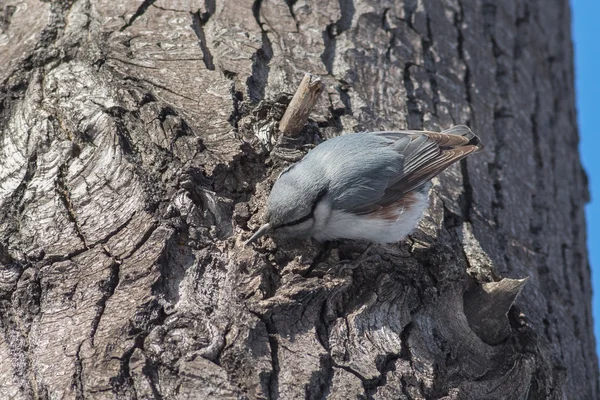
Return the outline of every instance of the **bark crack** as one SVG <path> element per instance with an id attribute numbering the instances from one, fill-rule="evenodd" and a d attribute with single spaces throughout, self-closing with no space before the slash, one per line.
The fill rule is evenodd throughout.
<path id="1" fill-rule="evenodd" d="M 401 345 L 400 353 L 389 353 L 376 359 L 377 368 L 380 373 L 379 377 L 371 378 L 367 378 L 353 368 L 349 366 L 337 364 L 332 359 L 331 364 L 331 370 L 334 367 L 342 369 L 356 376 L 361 382 L 367 398 L 373 398 L 377 391 L 377 388 L 385 386 L 387 382 L 387 374 L 390 372 L 395 370 L 395 364 L 397 360 L 402 359 L 407 360 L 412 366 L 412 357 L 408 343 L 408 339 L 414 323 L 410 322 L 404 328 L 400 335 Z M 401 379 L 404 387 L 406 387 L 403 376 Z"/>
<path id="2" fill-rule="evenodd" d="M 280 369 L 278 356 L 279 354 L 279 345 L 277 337 L 277 331 L 275 325 L 269 319 L 265 318 L 262 320 L 265 324 L 268 335 L 269 345 L 270 345 L 271 353 L 272 372 L 269 379 L 269 399 L 274 400 L 278 398 L 279 387 L 279 375 Z"/>
<path id="3" fill-rule="evenodd" d="M 432 114 L 437 116 L 437 108 L 440 102 L 438 86 L 436 75 L 437 74 L 434 54 L 432 48 L 434 44 L 431 26 L 431 20 L 428 13 L 426 15 L 427 38 L 422 38 L 421 42 L 423 50 L 424 62 L 424 66 L 429 78 L 432 92 L 432 99 L 433 107 Z"/>
<path id="4" fill-rule="evenodd" d="M 474 197 L 473 192 L 473 188 L 471 184 L 470 179 L 467 160 L 463 159 L 460 163 L 461 172 L 463 179 L 463 190 L 460 197 L 461 197 L 463 220 L 466 222 L 472 222 L 471 217 L 471 210 L 473 209 Z"/>
<path id="5" fill-rule="evenodd" d="M 13 192 L 10 199 L 10 206 L 3 208 L 2 218 L 0 220 L 9 221 L 13 226 L 15 230 L 17 225 L 15 220 L 19 219 L 23 212 L 27 203 L 23 201 L 27 187 L 33 178 L 37 169 L 37 152 L 35 152 L 29 156 L 25 173 L 23 178 L 17 188 Z M 16 211 L 16 215 L 13 219 L 11 216 Z"/>
<path id="6" fill-rule="evenodd" d="M 327 304 L 327 300 L 325 300 L 320 310 L 318 322 L 316 322 L 316 335 L 317 339 L 327 354 L 321 356 L 320 362 L 321 370 L 316 375 L 321 378 L 317 388 L 319 393 L 314 394 L 312 397 L 325 400 L 331 388 L 334 374 L 333 361 L 329 344 L 329 329 L 326 322 Z"/>
<path id="7" fill-rule="evenodd" d="M 83 342 L 81 342 L 77 347 L 75 355 L 75 372 L 74 372 L 72 385 L 75 389 L 76 400 L 85 400 L 84 392 L 83 375 L 83 365 L 80 353 Z"/>
<path id="8" fill-rule="evenodd" d="M 110 255 L 106 249 L 105 251 L 109 257 L 113 258 L 113 262 L 110 267 L 110 273 L 107 279 L 98 283 L 103 294 L 96 304 L 96 314 L 92 322 L 90 332 L 90 340 L 93 347 L 96 332 L 105 311 L 107 301 L 112 297 L 120 280 L 120 268 L 121 262 Z"/>
<path id="9" fill-rule="evenodd" d="M 69 220 L 74 226 L 77 236 L 82 242 L 85 249 L 89 248 L 85 237 L 82 231 L 74 208 L 71 199 L 71 194 L 66 182 L 67 164 L 64 164 L 58 169 L 57 178 L 55 182 L 55 190 L 64 206 Z"/>
<path id="10" fill-rule="evenodd" d="M 276 327 L 271 318 L 257 312 L 251 311 L 249 312 L 261 320 L 264 325 L 267 332 L 271 356 L 271 368 L 272 370 L 267 381 L 268 389 L 268 399 L 275 400 L 279 398 L 279 374 L 280 370 L 279 359 L 279 350 L 278 333 Z"/>
<path id="11" fill-rule="evenodd" d="M 300 32 L 299 23 L 295 14 L 293 7 L 296 4 L 297 0 L 285 0 L 286 3 L 289 9 L 290 14 L 294 20 L 296 25 L 296 32 Z"/>
<path id="12" fill-rule="evenodd" d="M 493 180 L 494 195 L 495 199 L 492 203 L 492 211 L 494 222 L 496 227 L 500 227 L 500 209 L 504 209 L 504 201 L 502 181 L 503 167 L 502 162 L 506 147 L 501 119 L 510 118 L 514 118 L 511 112 L 502 104 L 497 104 L 494 113 L 493 120 L 495 135 L 497 141 L 494 156 L 494 160 L 488 165 L 489 173 Z M 497 86 L 500 92 L 501 98 L 508 98 L 507 88 L 503 83 L 504 69 L 498 60 L 502 53 L 494 37 L 494 33 L 496 21 L 496 4 L 486 3 L 483 7 L 484 31 L 489 36 L 496 67 L 495 80 Z"/>
<path id="13" fill-rule="evenodd" d="M 151 227 L 146 231 L 141 239 L 135 244 L 133 248 L 128 254 L 123 257 L 121 261 L 128 259 L 134 255 L 148 240 L 154 232 L 158 227 L 159 226 L 157 222 L 155 221 Z"/>
<path id="14" fill-rule="evenodd" d="M 390 372 L 395 370 L 395 362 L 401 358 L 401 354 L 390 353 L 383 356 L 378 364 L 378 369 L 380 373 L 379 377 L 368 381 L 364 383 L 365 391 L 368 396 L 373 396 L 377 392 L 377 388 L 385 386 L 387 383 L 387 374 Z"/>
<path id="15" fill-rule="evenodd" d="M 155 4 L 151 4 L 152 7 L 163 11 L 168 11 L 182 13 L 188 13 L 189 11 L 182 9 L 177 9 L 160 6 Z"/>
<path id="16" fill-rule="evenodd" d="M 409 129 L 422 129 L 424 122 L 424 116 L 420 109 L 419 104 L 416 98 L 414 86 L 411 76 L 410 68 L 417 65 L 409 62 L 404 65 L 403 76 L 403 81 L 407 96 L 406 102 L 408 114 L 407 120 Z"/>
<path id="17" fill-rule="evenodd" d="M 140 5 L 136 11 L 127 22 L 125 25 L 120 28 L 120 31 L 123 31 L 132 25 L 136 19 L 143 15 L 147 10 L 149 7 L 153 5 L 156 1 L 157 0 L 144 0 L 141 5 Z"/>
<path id="18" fill-rule="evenodd" d="M 418 6 L 418 0 L 405 0 L 403 9 L 405 14 L 405 16 L 404 20 L 408 25 L 411 29 L 415 30 L 414 27 L 413 20 L 413 16 Z"/>
<path id="19" fill-rule="evenodd" d="M 138 320 L 138 326 L 134 326 L 130 333 L 136 333 L 133 345 L 127 350 L 123 354 L 119 359 L 120 363 L 119 374 L 109 379 L 114 392 L 118 395 L 122 395 L 126 394 L 125 398 L 130 398 L 137 399 L 137 395 L 129 365 L 132 356 L 136 349 L 140 349 L 143 352 L 144 341 L 154 326 L 162 325 L 166 317 L 164 310 L 155 299 L 146 304 L 144 309 L 138 312 L 134 320 Z"/>
<path id="20" fill-rule="evenodd" d="M 177 92 L 169 88 L 168 87 L 152 81 L 152 80 L 145 78 L 137 78 L 132 76 L 128 76 L 124 78 L 125 80 L 143 82 L 147 83 L 155 87 L 166 91 L 172 94 L 177 96 L 197 103 L 198 99 L 195 99 Z"/>
<path id="21" fill-rule="evenodd" d="M 333 361 L 330 354 L 326 354 L 320 358 L 320 365 L 322 369 L 319 373 L 320 375 L 324 375 L 323 379 L 321 383 L 318 387 L 318 393 L 314 394 L 311 394 L 313 398 L 318 398 L 324 400 L 326 400 L 330 393 L 333 381 L 334 373 Z"/>
<path id="22" fill-rule="evenodd" d="M 146 362 L 142 369 L 142 373 L 146 376 L 151 390 L 155 400 L 162 400 L 163 398 L 159 390 L 159 387 L 157 383 L 159 379 L 158 370 L 156 365 L 148 358 L 146 358 Z"/>
<path id="23" fill-rule="evenodd" d="M 211 11 L 201 13 L 199 9 L 196 13 L 191 13 L 192 23 L 192 28 L 199 40 L 199 46 L 203 54 L 203 60 L 205 67 L 209 70 L 215 70 L 215 67 L 212 54 L 208 46 L 208 44 L 204 30 L 204 27 L 209 20 L 212 15 Z"/>
<path id="24" fill-rule="evenodd" d="M 338 0 L 340 11 L 340 18 L 336 21 L 327 25 L 325 29 L 322 33 L 322 37 L 324 42 L 324 50 L 321 56 L 321 60 L 328 74 L 333 76 L 333 67 L 336 51 L 337 37 L 346 31 L 350 29 L 355 11 L 354 0 Z"/>
<path id="25" fill-rule="evenodd" d="M 118 234 L 129 225 L 136 213 L 136 211 L 134 211 L 128 219 L 122 224 L 117 227 L 112 231 L 108 233 L 105 237 L 89 245 L 89 248 L 92 248 L 99 244 L 106 244 L 110 239 Z"/>
<path id="26" fill-rule="evenodd" d="M 324 244 L 314 258 L 311 263 L 309 267 L 303 272 L 300 274 L 305 278 L 310 277 L 315 268 L 319 266 L 322 261 L 326 260 L 328 256 L 330 251 L 334 245 L 332 242 L 327 242 L 329 243 Z"/>
<path id="27" fill-rule="evenodd" d="M 236 86 L 235 81 L 237 74 L 229 71 L 223 71 L 225 77 L 231 81 L 230 92 L 232 100 L 232 111 L 228 119 L 228 121 L 237 133 L 238 128 L 238 124 L 243 115 L 241 108 L 243 100 L 243 92 L 237 90 Z"/>
<path id="28" fill-rule="evenodd" d="M 544 187 L 543 177 L 540 173 L 545 167 L 540 144 L 540 137 L 538 127 L 537 114 L 539 113 L 540 103 L 539 97 L 536 94 L 534 102 L 534 109 L 531 114 L 530 118 L 533 146 L 533 156 L 535 163 L 535 186 L 541 191 Z M 545 208 L 542 201 L 538 198 L 544 193 L 532 193 L 532 200 L 534 211 L 532 221 L 530 221 L 530 231 L 534 238 L 535 251 L 539 251 L 543 249 L 543 245 L 540 240 L 539 235 L 544 227 L 543 218 L 545 214 Z M 534 86 L 536 81 L 534 78 Z"/>
<path id="29" fill-rule="evenodd" d="M 459 12 L 455 14 L 454 24 L 456 28 L 458 36 L 457 41 L 457 48 L 459 59 L 463 62 L 465 69 L 463 80 L 465 89 L 466 101 L 469 108 L 469 119 L 474 119 L 475 114 L 473 111 L 471 91 L 470 92 L 471 84 L 471 73 L 469 65 L 466 59 L 464 46 L 465 42 L 465 38 L 461 26 L 464 20 L 464 10 L 462 2 L 458 1 L 459 8 Z M 468 120 L 465 125 L 469 125 L 471 121 Z"/>
<path id="30" fill-rule="evenodd" d="M 270 71 L 270 62 L 273 56 L 272 45 L 260 16 L 260 11 L 262 4 L 262 0 L 255 0 L 252 7 L 253 15 L 257 24 L 261 31 L 262 46 L 255 53 L 252 57 L 252 72 L 246 82 L 249 97 L 251 101 L 257 103 L 264 98 L 266 88 Z"/>

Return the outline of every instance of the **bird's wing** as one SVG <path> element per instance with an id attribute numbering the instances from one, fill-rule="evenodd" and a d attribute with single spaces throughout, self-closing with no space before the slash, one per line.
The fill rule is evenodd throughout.
<path id="1" fill-rule="evenodd" d="M 396 176 L 391 179 L 381 197 L 373 204 L 361 207 L 353 211 L 360 214 L 372 212 L 396 202 L 405 194 L 421 186 L 452 164 L 464 158 L 468 155 L 483 149 L 483 145 L 477 136 L 467 127 L 463 125 L 459 125 L 440 133 L 436 132 L 419 131 L 376 132 L 372 134 L 384 137 L 390 141 L 390 146 L 403 157 L 403 165 Z"/>

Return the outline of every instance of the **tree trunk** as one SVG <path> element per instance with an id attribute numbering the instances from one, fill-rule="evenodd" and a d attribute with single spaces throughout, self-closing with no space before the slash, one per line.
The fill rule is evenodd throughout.
<path id="1" fill-rule="evenodd" d="M 564 0 L 395 0 L 338 0 L 72 1 L 0 0 L 0 391 L 2 399 L 350 399 L 594 399 L 600 395 L 591 310 L 590 271 L 586 253 L 583 205 L 588 199 L 586 177 L 579 163 L 568 1 Z M 259 225 L 269 188 L 283 168 L 306 153 L 308 146 L 344 132 L 405 128 L 438 130 L 465 123 L 482 137 L 487 149 L 436 177 L 429 210 L 416 233 L 399 245 L 374 247 L 360 267 L 349 271 L 341 266 L 362 256 L 367 243 L 344 241 L 328 243 L 263 241 L 253 248 L 242 244 Z M 277 125 L 305 71 L 319 76 L 327 86 L 300 138 L 279 138 Z"/>

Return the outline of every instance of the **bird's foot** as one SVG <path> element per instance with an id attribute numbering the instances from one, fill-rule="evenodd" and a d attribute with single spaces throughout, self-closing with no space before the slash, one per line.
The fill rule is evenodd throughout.
<path id="1" fill-rule="evenodd" d="M 374 244 L 369 244 L 367 248 L 363 253 L 358 259 L 354 261 L 342 262 L 341 266 L 337 267 L 337 273 L 340 274 L 351 271 L 357 268 L 362 265 L 362 264 L 375 258 L 377 256 L 368 254 L 372 248 Z M 332 268 L 327 273 L 334 269 Z"/>

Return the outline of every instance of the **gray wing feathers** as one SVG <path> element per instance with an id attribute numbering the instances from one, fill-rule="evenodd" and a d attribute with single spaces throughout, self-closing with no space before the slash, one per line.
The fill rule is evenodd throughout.
<path id="1" fill-rule="evenodd" d="M 441 134 L 446 135 L 452 135 L 459 138 L 460 139 L 468 139 L 468 141 L 478 137 L 470 130 L 469 126 L 463 125 L 457 125 L 453 127 L 448 129 L 441 132 Z"/>
<path id="2" fill-rule="evenodd" d="M 405 162 L 403 168 L 403 176 L 398 179 L 406 178 L 411 181 L 428 180 L 447 167 L 474 152 L 481 150 L 483 146 L 478 138 L 467 126 L 459 125 L 439 133 L 426 131 L 413 133 L 415 137 L 414 142 L 422 143 L 421 145 L 412 149 L 412 151 L 405 153 Z M 433 171 L 437 171 L 433 176 L 426 178 Z M 407 188 L 407 192 L 415 188 Z M 421 179 L 414 179 L 419 177 L 424 177 Z"/>
<path id="3" fill-rule="evenodd" d="M 461 160 L 470 154 L 480 150 L 476 145 L 467 145 L 459 148 L 441 151 L 438 155 L 431 159 L 430 159 L 428 163 L 420 168 L 416 169 L 405 175 L 403 179 L 392 185 L 385 191 L 392 190 L 400 190 L 404 193 L 408 192 L 420 186 L 434 177 L 452 164 Z"/>
<path id="4" fill-rule="evenodd" d="M 359 213 L 368 213 L 397 201 L 405 194 L 421 186 L 452 164 L 464 158 L 470 154 L 482 150 L 484 146 L 479 139 L 467 126 L 459 125 L 442 132 L 416 131 L 380 132 L 373 133 L 391 141 L 390 147 L 402 155 L 403 163 L 402 167 L 397 175 L 389 181 L 387 187 L 379 200 L 372 204 L 355 210 Z"/>

